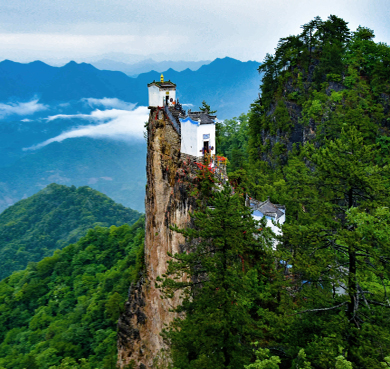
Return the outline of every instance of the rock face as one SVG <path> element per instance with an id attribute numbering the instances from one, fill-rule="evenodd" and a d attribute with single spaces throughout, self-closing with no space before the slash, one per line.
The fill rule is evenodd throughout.
<path id="1" fill-rule="evenodd" d="M 160 291 L 155 287 L 156 278 L 166 271 L 168 257 L 167 252 L 174 253 L 181 251 L 184 244 L 183 236 L 170 230 L 170 225 L 176 224 L 181 229 L 190 223 L 190 213 L 195 207 L 195 199 L 189 195 L 196 182 L 196 167 L 193 158 L 180 154 L 180 136 L 174 128 L 166 113 L 160 108 L 151 108 L 148 125 L 147 178 L 146 201 L 145 205 L 146 221 L 145 256 L 145 271 L 137 284 L 132 286 L 129 292 L 129 298 L 125 305 L 125 310 L 118 322 L 118 367 L 123 368 L 130 367 L 143 369 L 155 368 L 159 365 L 163 365 L 169 362 L 167 347 L 160 335 L 161 329 L 175 317 L 175 313 L 170 310 L 178 304 L 179 300 L 177 296 L 172 299 L 161 299 Z"/>

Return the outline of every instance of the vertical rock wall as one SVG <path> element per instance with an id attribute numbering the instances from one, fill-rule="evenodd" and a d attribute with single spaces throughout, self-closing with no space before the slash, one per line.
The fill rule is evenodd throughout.
<path id="1" fill-rule="evenodd" d="M 160 334 L 165 324 L 171 322 L 176 313 L 168 311 L 179 304 L 178 296 L 172 299 L 161 299 L 160 291 L 155 287 L 156 278 L 166 271 L 168 252 L 174 253 L 179 252 L 180 246 L 185 243 L 182 235 L 172 232 L 169 227 L 174 224 L 184 228 L 190 221 L 189 213 L 193 210 L 195 204 L 194 200 L 190 195 L 191 189 L 194 185 L 196 176 L 196 167 L 188 156 L 180 157 L 180 138 L 164 112 L 158 108 L 151 108 L 148 126 L 147 169 L 147 183 L 145 208 L 146 218 L 145 261 L 146 268 L 144 274 L 135 286 L 131 287 L 128 300 L 125 306 L 125 311 L 118 322 L 118 366 L 122 369 L 132 363 L 135 369 L 156 368 L 158 364 L 169 362 L 168 352 Z"/>

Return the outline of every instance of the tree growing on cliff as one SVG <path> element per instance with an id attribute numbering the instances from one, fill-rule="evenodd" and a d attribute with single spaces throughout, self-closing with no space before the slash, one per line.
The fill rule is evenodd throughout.
<path id="1" fill-rule="evenodd" d="M 269 302 L 268 282 L 273 273 L 273 264 L 271 256 L 271 235 L 267 229 L 253 220 L 250 209 L 245 206 L 244 197 L 239 194 L 232 194 L 232 189 L 227 185 L 222 191 L 213 193 L 213 197 L 209 199 L 209 206 L 193 214 L 195 228 L 175 229 L 186 237 L 187 251 L 173 255 L 169 263 L 167 272 L 159 282 L 165 296 L 170 297 L 179 291 L 183 299 L 182 304 L 175 310 L 179 313 L 185 313 L 185 317 L 176 319 L 163 333 L 166 339 L 170 342 L 175 367 L 184 369 L 203 368 L 239 368 L 249 363 L 253 353 L 250 343 L 257 339 L 263 339 L 267 329 L 260 330 L 258 318 L 259 311 L 267 309 Z"/>
<path id="2" fill-rule="evenodd" d="M 202 101 L 202 105 L 203 106 L 199 107 L 200 111 L 204 112 L 208 112 L 207 113 L 212 115 L 216 113 L 218 111 L 216 110 L 211 110 L 211 108 L 209 104 L 204 100 Z"/>

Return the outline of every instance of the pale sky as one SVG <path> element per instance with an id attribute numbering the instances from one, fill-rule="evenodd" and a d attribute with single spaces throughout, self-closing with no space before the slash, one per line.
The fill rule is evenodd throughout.
<path id="1" fill-rule="evenodd" d="M 272 53 L 279 38 L 300 32 L 300 27 L 318 15 L 325 19 L 332 13 L 348 21 L 350 28 L 354 30 L 360 25 L 374 29 L 377 41 L 390 43 L 390 0 L 330 0 L 326 1 L 312 0 L 173 0 L 169 1 L 153 0 L 0 0 L 0 60 L 7 59 L 25 62 L 39 59 L 47 61 L 57 59 L 62 60 L 91 61 L 103 57 L 130 63 L 151 56 L 157 60 L 212 60 L 218 57 L 229 56 L 243 61 L 250 60 L 262 61 L 267 52 Z"/>

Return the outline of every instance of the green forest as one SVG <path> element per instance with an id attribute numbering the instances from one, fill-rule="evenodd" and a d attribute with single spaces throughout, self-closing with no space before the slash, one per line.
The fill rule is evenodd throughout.
<path id="1" fill-rule="evenodd" d="M 113 226 L 105 228 L 98 226 L 91 230 L 76 243 L 71 244 L 38 262 L 30 262 L 26 270 L 15 272 L 0 282 L 0 368 L 15 369 L 44 369 L 81 368 L 85 369 L 102 368 L 116 368 L 116 324 L 125 302 L 131 282 L 137 279 L 139 272 L 142 268 L 143 243 L 145 230 L 143 216 L 131 226 L 126 224 L 119 227 Z"/>
<path id="2" fill-rule="evenodd" d="M 140 213 L 116 203 L 105 195 L 88 187 L 80 187 L 51 184 L 36 194 L 11 206 L 0 214 L 0 279 L 7 277 L 14 271 L 24 269 L 29 262 L 37 262 L 47 256 L 51 256 L 54 251 L 76 241 L 87 233 L 87 230 L 96 226 L 107 227 L 114 225 L 119 226 L 126 223 L 130 225 L 140 218 Z"/>
<path id="3" fill-rule="evenodd" d="M 346 21 L 333 15 L 324 21 L 318 17 L 303 26 L 300 34 L 280 39 L 273 55 L 269 54 L 259 68 L 262 78 L 261 93 L 247 114 L 217 124 L 217 152 L 227 157 L 230 182 L 236 188 L 233 196 L 228 189 L 213 195 L 213 180 L 209 181 L 209 189 L 203 182 L 203 204 L 209 204 L 194 213 L 194 229 L 178 229 L 193 246 L 192 253 L 174 255 L 167 273 L 160 280 L 162 290 L 168 297 L 177 291 L 182 291 L 183 303 L 176 311 L 186 313 L 185 318 L 177 319 L 162 333 L 172 346 L 173 367 L 182 369 L 209 368 L 283 369 L 308 368 L 390 368 L 390 305 L 389 301 L 390 223 L 390 173 L 389 169 L 390 149 L 390 46 L 374 42 L 374 31 L 363 27 L 351 32 Z M 285 205 L 287 218 L 276 248 L 272 247 L 273 235 L 262 225 L 254 225 L 244 204 L 246 195 L 263 201 L 269 196 L 272 202 Z M 184 275 L 192 277 L 184 282 L 179 282 Z"/>
<path id="4" fill-rule="evenodd" d="M 173 255 L 166 273 L 159 278 L 158 286 L 167 299 L 179 291 L 183 302 L 175 309 L 180 315 L 160 333 L 171 347 L 172 369 L 377 369 L 390 367 L 390 122 L 390 46 L 375 42 L 374 30 L 362 27 L 352 32 L 345 20 L 332 15 L 324 21 L 318 17 L 303 26 L 300 34 L 281 38 L 274 53 L 266 56 L 259 68 L 260 94 L 247 113 L 217 124 L 217 151 L 228 158 L 229 183 L 221 186 L 207 167 L 199 173 L 199 185 L 191 194 L 197 197 L 198 208 L 192 215 L 191 229 L 171 228 L 186 238 L 187 252 Z M 21 201 L 0 214 L 0 264 L 3 279 L 0 284 L 0 369 L 74 369 L 116 368 L 116 325 L 131 285 L 143 272 L 144 217 L 115 203 L 103 195 L 86 187 L 76 188 L 53 184 L 33 197 Z M 245 203 L 248 197 L 285 205 L 287 210 L 281 236 L 275 236 L 263 220 L 257 223 Z"/>

